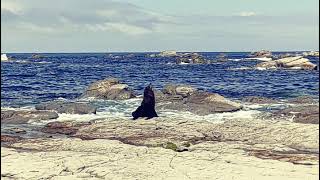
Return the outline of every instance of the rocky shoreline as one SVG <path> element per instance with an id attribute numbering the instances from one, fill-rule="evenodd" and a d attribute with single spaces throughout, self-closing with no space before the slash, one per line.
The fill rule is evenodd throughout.
<path id="1" fill-rule="evenodd" d="M 251 119 L 229 119 L 219 122 L 198 121 L 189 117 L 160 117 L 149 120 L 141 119 L 135 120 L 123 119 L 115 117 L 96 121 L 81 122 L 76 119 L 72 121 L 60 121 L 56 120 L 61 113 L 68 114 L 93 114 L 97 113 L 97 108 L 89 104 L 76 102 L 47 102 L 35 106 L 35 110 L 1 110 L 1 125 L 15 125 L 26 124 L 30 121 L 41 121 L 50 119 L 50 123 L 31 129 L 41 135 L 30 137 L 23 135 L 29 133 L 29 129 L 19 128 L 11 128 L 9 133 L 1 133 L 1 157 L 2 161 L 1 170 L 1 178 L 6 179 L 108 179 L 244 179 L 314 179 L 319 176 L 319 102 L 309 97 L 300 97 L 287 100 L 291 106 L 270 112 L 268 116 Z M 202 91 L 188 85 L 165 85 L 162 90 L 154 90 L 157 102 L 157 111 L 168 110 L 187 111 L 199 116 L 220 113 L 230 113 L 242 110 L 244 104 L 260 105 L 280 102 L 280 100 L 261 97 L 246 97 L 239 101 L 230 100 L 218 94 Z M 108 100 L 122 101 L 126 99 L 134 98 L 138 95 L 129 86 L 114 78 L 108 78 L 91 84 L 81 97 L 93 97 Z"/>

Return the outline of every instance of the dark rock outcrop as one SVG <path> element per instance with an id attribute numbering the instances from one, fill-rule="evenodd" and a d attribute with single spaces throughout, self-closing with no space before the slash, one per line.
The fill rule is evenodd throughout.
<path id="1" fill-rule="evenodd" d="M 1 111 L 1 123 L 4 124 L 24 124 L 31 120 L 39 121 L 44 120 L 54 119 L 58 118 L 58 114 L 56 112 L 48 111 L 33 111 L 35 110 L 29 111 L 25 111 L 3 110 L 5 111 Z"/>
<path id="2" fill-rule="evenodd" d="M 121 84 L 118 79 L 114 78 L 109 78 L 95 82 L 89 86 L 85 92 L 83 93 L 82 97 L 93 97 L 111 100 L 121 100 L 133 98 L 135 97 L 133 90 L 126 84 Z"/>
<path id="3" fill-rule="evenodd" d="M 180 54 L 176 59 L 176 63 L 179 64 L 208 64 L 211 62 L 207 60 L 204 57 L 197 53 L 186 53 L 184 54 Z"/>
<path id="4" fill-rule="evenodd" d="M 59 113 L 76 114 L 95 114 L 96 112 L 96 108 L 90 105 L 83 103 L 75 103 L 57 102 L 50 102 L 48 103 L 43 103 L 35 106 L 36 110 L 51 110 L 55 111 Z"/>

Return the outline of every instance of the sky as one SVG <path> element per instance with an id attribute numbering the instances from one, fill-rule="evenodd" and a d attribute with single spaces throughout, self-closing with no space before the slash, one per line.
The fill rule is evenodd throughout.
<path id="1" fill-rule="evenodd" d="M 188 51 L 232 52 L 265 50 L 280 51 L 319 50 L 319 0 L 207 0 L 84 0 L 1 0 L 1 52 L 129 52 L 151 52 L 167 50 Z"/>

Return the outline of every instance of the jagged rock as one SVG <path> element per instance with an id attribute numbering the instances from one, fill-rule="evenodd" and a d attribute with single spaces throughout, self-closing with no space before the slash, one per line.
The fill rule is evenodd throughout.
<path id="1" fill-rule="evenodd" d="M 59 113 L 76 114 L 95 114 L 96 112 L 96 108 L 90 105 L 83 103 L 76 103 L 58 102 L 50 102 L 48 103 L 43 103 L 35 106 L 35 109 L 38 110 L 53 110 Z"/>
<path id="2" fill-rule="evenodd" d="M 177 57 L 176 62 L 178 64 L 208 64 L 211 62 L 207 60 L 202 56 L 197 53 L 184 53 L 186 54 L 181 54 Z"/>
<path id="3" fill-rule="evenodd" d="M 311 105 L 307 106 L 298 106 L 286 108 L 282 110 L 280 110 L 274 113 L 275 116 L 281 118 L 291 119 L 294 122 L 308 124 L 319 124 L 319 106 L 315 105 Z"/>
<path id="4" fill-rule="evenodd" d="M 264 97 L 252 96 L 248 96 L 250 97 L 246 97 L 242 99 L 242 101 L 251 103 L 262 104 L 276 103 L 278 102 L 277 100 Z"/>
<path id="5" fill-rule="evenodd" d="M 133 90 L 127 85 L 125 84 L 121 84 L 118 79 L 114 78 L 109 78 L 95 82 L 89 86 L 85 92 L 83 93 L 82 97 L 94 97 L 106 99 L 111 100 L 121 100 L 133 98 L 135 97 Z"/>
<path id="6" fill-rule="evenodd" d="M 270 51 L 264 50 L 263 50 L 256 52 L 252 52 L 249 56 L 249 57 L 254 58 L 265 58 L 263 57 L 271 58 L 272 56 L 272 52 Z"/>
<path id="7" fill-rule="evenodd" d="M 317 65 L 316 65 L 312 63 L 307 59 L 302 57 L 303 56 L 299 56 L 295 57 L 290 57 L 276 60 L 272 61 L 265 62 L 257 64 L 256 67 L 258 69 L 294 69 L 309 70 L 313 70 L 317 69 Z"/>
<path id="8" fill-rule="evenodd" d="M 10 124 L 22 124 L 26 123 L 30 120 L 34 120 L 36 121 L 45 120 L 54 119 L 58 118 L 58 114 L 56 112 L 48 111 L 36 111 L 32 110 L 30 111 L 24 110 L 26 111 L 20 110 L 22 111 L 7 110 L 3 110 L 5 111 L 1 111 L 1 123 Z"/>

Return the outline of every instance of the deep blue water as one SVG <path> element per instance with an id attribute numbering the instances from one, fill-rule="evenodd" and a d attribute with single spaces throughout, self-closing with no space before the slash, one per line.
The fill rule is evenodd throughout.
<path id="1" fill-rule="evenodd" d="M 17 107 L 34 104 L 59 98 L 73 99 L 78 97 L 90 83 L 109 77 L 116 77 L 128 84 L 138 92 L 141 93 L 144 87 L 150 83 L 156 88 L 161 88 L 166 84 L 170 83 L 179 84 L 189 84 L 201 89 L 218 93 L 230 98 L 241 98 L 247 96 L 261 96 L 277 98 L 288 98 L 303 95 L 311 95 L 319 98 L 319 71 L 286 71 L 288 70 L 274 71 L 242 70 L 229 70 L 233 68 L 248 67 L 253 66 L 260 62 L 251 60 L 230 61 L 222 63 L 203 65 L 175 65 L 175 58 L 152 58 L 145 56 L 152 53 L 136 53 L 132 56 L 126 56 L 131 53 L 112 53 L 114 56 L 110 57 L 104 53 L 70 54 L 63 54 L 40 54 L 47 57 L 40 59 L 32 59 L 30 54 L 7 54 L 16 60 L 15 62 L 1 62 L 1 107 L 6 106 Z M 240 59 L 246 57 L 249 53 L 226 53 L 230 59 Z M 209 53 L 199 53 L 210 59 L 214 59 L 219 53 L 211 52 Z M 312 62 L 319 64 L 319 58 L 311 58 Z"/>

